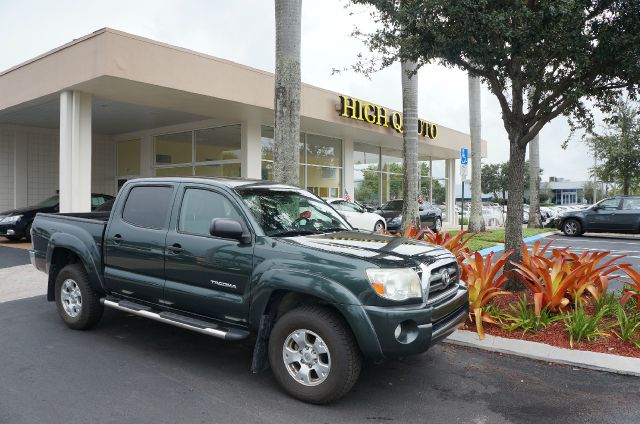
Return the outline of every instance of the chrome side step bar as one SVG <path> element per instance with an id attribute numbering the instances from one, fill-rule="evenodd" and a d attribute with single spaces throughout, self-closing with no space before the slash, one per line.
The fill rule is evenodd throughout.
<path id="1" fill-rule="evenodd" d="M 125 300 L 103 298 L 99 301 L 106 307 L 115 309 L 146 318 L 203 334 L 231 341 L 244 339 L 248 337 L 250 332 L 241 330 L 224 328 L 215 323 L 202 320 L 170 312 L 162 311 L 161 312 L 155 311 L 149 307 Z"/>

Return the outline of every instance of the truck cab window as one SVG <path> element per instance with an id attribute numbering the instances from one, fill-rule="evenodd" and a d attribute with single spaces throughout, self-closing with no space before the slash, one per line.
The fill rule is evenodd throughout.
<path id="1" fill-rule="evenodd" d="M 199 235 L 209 235 L 210 224 L 214 218 L 229 218 L 237 220 L 239 222 L 243 222 L 241 217 L 229 200 L 222 195 L 213 191 L 201 189 L 186 189 L 182 203 L 179 221 L 178 230 L 182 232 Z"/>
<path id="2" fill-rule="evenodd" d="M 171 202 L 173 191 L 173 187 L 167 186 L 138 186 L 131 189 L 128 196 L 124 207 L 122 216 L 123 220 L 131 224 L 138 226 L 156 229 L 160 229 L 165 228 Z"/>

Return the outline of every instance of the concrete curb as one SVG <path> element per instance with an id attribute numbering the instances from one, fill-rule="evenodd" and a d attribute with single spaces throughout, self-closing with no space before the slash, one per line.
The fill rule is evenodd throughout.
<path id="1" fill-rule="evenodd" d="M 444 340 L 445 343 L 476 348 L 493 352 L 498 352 L 527 358 L 542 361 L 569 365 L 589 369 L 627 375 L 640 376 L 640 358 L 634 358 L 609 354 L 577 350 L 565 349 L 536 342 L 486 335 L 484 340 L 479 340 L 477 333 L 465 330 L 458 330 Z"/>
<path id="2" fill-rule="evenodd" d="M 523 242 L 526 244 L 530 243 L 557 233 L 556 231 L 549 232 L 543 233 L 528 237 L 523 239 Z M 483 256 L 485 256 L 492 252 L 499 252 L 504 250 L 505 248 L 504 244 L 500 244 L 495 246 L 490 247 L 477 251 Z"/>

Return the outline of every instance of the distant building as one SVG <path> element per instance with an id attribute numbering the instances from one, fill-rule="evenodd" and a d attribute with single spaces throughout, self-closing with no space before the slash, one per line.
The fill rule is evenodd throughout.
<path id="1" fill-rule="evenodd" d="M 541 185 L 541 190 L 546 190 L 551 192 L 550 202 L 561 205 L 570 205 L 582 203 L 585 203 L 584 192 L 583 188 L 587 181 L 571 181 L 563 178 L 555 177 L 550 177 L 548 182 L 543 182 Z"/>

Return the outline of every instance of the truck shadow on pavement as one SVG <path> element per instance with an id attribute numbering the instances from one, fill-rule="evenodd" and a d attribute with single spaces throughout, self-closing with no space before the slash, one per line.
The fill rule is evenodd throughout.
<path id="1" fill-rule="evenodd" d="M 277 385 L 269 371 L 253 375 L 249 370 L 253 346 L 251 341 L 231 343 L 108 309 L 102 320 L 93 331 L 69 330 L 58 317 L 54 304 L 45 302 L 44 296 L 0 304 L 0 358 L 0 421 L 19 422 L 24 407 L 30 408 L 29 420 L 42 414 L 42 422 L 54 422 L 49 417 L 56 416 L 63 422 L 118 422 L 118 417 L 128 422 L 231 422 L 316 423 L 389 421 L 412 422 L 481 422 L 492 423 L 515 422 L 640 422 L 640 413 L 633 399 L 640 398 L 640 379 L 568 368 L 440 344 L 422 355 L 401 360 L 390 360 L 378 364 L 367 362 L 353 391 L 337 403 L 325 406 L 308 405 L 288 397 Z M 63 409 L 67 398 L 87 408 Z"/>

